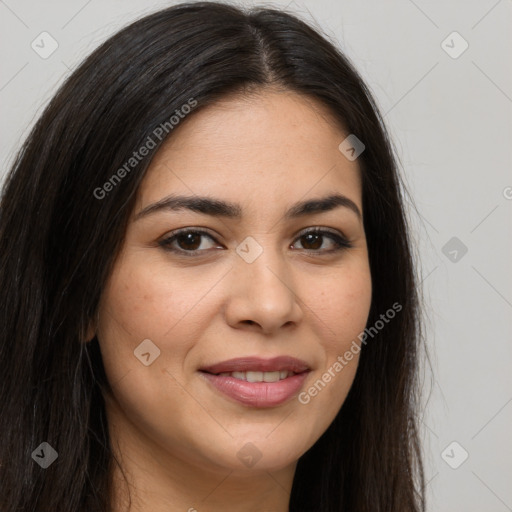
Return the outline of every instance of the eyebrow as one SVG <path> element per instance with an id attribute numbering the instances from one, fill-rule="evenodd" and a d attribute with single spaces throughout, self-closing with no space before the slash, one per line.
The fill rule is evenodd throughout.
<path id="1" fill-rule="evenodd" d="M 186 209 L 203 214 L 218 217 L 223 217 L 233 219 L 242 219 L 242 208 L 239 204 L 209 197 L 203 196 L 186 196 L 170 195 L 154 203 L 147 206 L 135 215 L 135 221 L 154 213 L 164 211 L 177 211 Z M 288 220 L 319 213 L 327 212 L 339 207 L 344 207 L 350 210 L 356 214 L 361 221 L 362 215 L 357 205 L 349 198 L 341 194 L 333 194 L 322 198 L 303 201 L 297 203 L 291 206 L 285 213 L 284 218 Z"/>

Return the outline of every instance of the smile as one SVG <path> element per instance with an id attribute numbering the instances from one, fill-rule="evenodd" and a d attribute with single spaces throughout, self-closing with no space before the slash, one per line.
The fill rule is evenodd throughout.
<path id="1" fill-rule="evenodd" d="M 276 407 L 290 400 L 299 392 L 310 370 L 309 366 L 303 361 L 287 356 L 281 356 L 271 359 L 263 359 L 254 357 L 240 358 L 230 360 L 199 369 L 199 374 L 210 386 L 216 392 L 246 406 L 259 408 Z"/>
<path id="2" fill-rule="evenodd" d="M 256 371 L 238 372 L 240 371 L 230 372 L 223 372 L 219 374 L 219 376 L 226 377 L 233 377 L 233 378 L 249 382 L 277 382 L 293 376 L 295 373 L 291 371 L 284 370 L 280 371 L 268 371 L 266 372 Z"/>

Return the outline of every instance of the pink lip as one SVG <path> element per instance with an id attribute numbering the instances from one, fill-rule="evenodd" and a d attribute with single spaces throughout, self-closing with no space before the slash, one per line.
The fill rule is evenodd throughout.
<path id="1" fill-rule="evenodd" d="M 245 405 L 262 408 L 269 407 L 275 407 L 285 402 L 295 395 L 301 388 L 309 372 L 305 371 L 279 381 L 270 383 L 264 382 L 258 382 L 252 383 L 229 376 L 221 376 L 203 372 L 199 373 L 219 391 L 237 401 Z"/>
<path id="2" fill-rule="evenodd" d="M 257 357 L 244 357 L 232 359 L 201 368 L 200 373 L 209 383 L 219 391 L 242 404 L 260 408 L 277 406 L 287 401 L 299 391 L 310 370 L 307 363 L 299 359 L 289 356 L 279 356 L 268 359 Z M 258 382 L 252 383 L 229 376 L 221 376 L 217 374 L 228 372 L 237 372 L 256 371 L 267 372 L 284 370 L 296 373 L 297 374 L 276 382 Z"/>

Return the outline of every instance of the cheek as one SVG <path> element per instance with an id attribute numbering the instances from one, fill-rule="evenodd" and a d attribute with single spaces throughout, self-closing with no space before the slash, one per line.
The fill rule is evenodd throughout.
<path id="1" fill-rule="evenodd" d="M 200 274 L 192 268 L 190 273 L 171 271 L 170 267 L 161 261 L 152 261 L 146 256 L 142 261 L 136 254 L 129 259 L 125 258 L 114 270 L 104 290 L 100 305 L 100 318 L 98 333 L 106 371 L 114 382 L 129 371 L 139 369 L 140 363 L 134 356 L 134 352 L 144 340 L 150 339 L 161 352 L 152 367 L 167 368 L 180 371 L 186 355 L 200 337 L 213 312 L 204 306 L 208 302 L 201 300 L 219 279 L 219 272 Z"/>
<path id="2" fill-rule="evenodd" d="M 323 337 L 325 350 L 331 358 L 342 354 L 356 337 L 364 330 L 368 317 L 371 304 L 372 293 L 371 276 L 368 268 L 364 265 L 360 271 L 348 272 L 334 279 L 329 279 L 325 288 L 317 294 L 316 305 L 310 306 L 322 312 L 321 317 L 326 328 L 327 335 Z"/>
<path id="3" fill-rule="evenodd" d="M 357 337 L 364 331 L 370 310 L 372 293 L 371 276 L 367 266 L 363 265 L 359 270 L 338 274 L 336 279 L 327 280 L 328 285 L 314 296 L 311 308 L 321 320 L 317 323 L 321 326 L 323 334 L 320 338 L 322 345 L 323 360 L 322 364 L 299 397 L 299 401 L 308 413 L 308 417 L 315 419 L 310 422 L 310 435 L 312 439 L 320 431 L 324 431 L 333 420 L 343 404 L 353 382 L 357 369 L 361 344 Z"/>
<path id="4" fill-rule="evenodd" d="M 172 424 L 173 419 L 187 412 L 187 396 L 182 387 L 182 367 L 187 355 L 204 329 L 198 317 L 207 315 L 193 307 L 212 285 L 209 278 L 190 280 L 186 275 L 175 272 L 171 275 L 168 268 L 150 261 L 147 257 L 144 261 L 134 259 L 125 259 L 122 264 L 116 267 L 105 288 L 100 302 L 100 320 L 97 333 L 106 374 L 115 398 L 125 413 L 144 429 L 156 436 L 154 418 L 164 424 Z M 143 363 L 145 353 L 149 353 L 147 366 Z"/>

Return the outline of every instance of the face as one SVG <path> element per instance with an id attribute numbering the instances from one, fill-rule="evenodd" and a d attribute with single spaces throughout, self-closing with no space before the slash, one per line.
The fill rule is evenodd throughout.
<path id="1" fill-rule="evenodd" d="M 363 221 L 361 181 L 357 160 L 349 161 L 337 147 L 349 135 L 338 128 L 321 105 L 294 93 L 265 91 L 251 97 L 226 99 L 185 119 L 155 156 L 140 187 L 122 249 L 101 298 L 97 334 L 112 395 L 108 397 L 107 411 L 119 432 L 131 432 L 141 446 L 155 451 L 160 457 L 202 467 L 243 471 L 275 470 L 294 466 L 298 458 L 318 440 L 340 410 L 355 376 L 359 354 L 357 336 L 366 326 L 371 300 L 371 280 Z M 195 203 L 174 201 L 179 196 L 195 199 Z M 339 196 L 335 201 L 321 201 L 330 196 Z M 198 201 L 199 196 L 215 202 Z"/>

